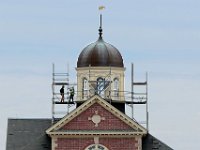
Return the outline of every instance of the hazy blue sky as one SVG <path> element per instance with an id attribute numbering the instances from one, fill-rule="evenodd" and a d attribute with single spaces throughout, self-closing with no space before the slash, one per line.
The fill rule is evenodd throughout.
<path id="1" fill-rule="evenodd" d="M 51 118 L 51 69 L 53 61 L 56 65 L 57 70 L 66 71 L 68 62 L 70 66 L 71 81 L 76 81 L 76 74 L 75 70 L 77 58 L 82 49 L 88 44 L 97 40 L 98 36 L 99 18 L 98 6 L 103 4 L 106 8 L 103 14 L 103 36 L 105 41 L 110 43 L 119 49 L 123 57 L 126 67 L 126 90 L 129 90 L 130 70 L 130 65 L 132 61 L 135 65 L 136 79 L 140 80 L 144 79 L 145 72 L 148 71 L 149 77 L 149 101 L 150 123 L 150 133 L 158 138 L 176 150 L 189 150 L 200 149 L 200 98 L 200 66 L 200 0 L 88 0 L 0 0 L 0 108 L 0 149 L 5 149 L 7 120 L 9 118 Z"/>

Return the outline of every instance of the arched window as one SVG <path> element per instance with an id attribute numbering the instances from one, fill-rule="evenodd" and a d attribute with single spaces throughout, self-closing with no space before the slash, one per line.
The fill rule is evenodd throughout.
<path id="1" fill-rule="evenodd" d="M 102 97 L 104 97 L 104 92 L 105 82 L 103 78 L 99 77 L 97 80 L 96 93 Z"/>
<path id="2" fill-rule="evenodd" d="M 105 145 L 97 144 L 92 144 L 88 146 L 85 150 L 110 150 L 104 146 Z"/>
<path id="3" fill-rule="evenodd" d="M 82 98 L 84 99 L 88 99 L 89 95 L 88 96 L 89 91 L 88 93 L 89 90 L 88 87 L 89 89 L 88 84 L 88 80 L 85 78 L 83 78 L 82 89 Z"/>
<path id="4" fill-rule="evenodd" d="M 113 85 L 114 97 L 118 97 L 119 95 L 119 79 L 118 78 L 114 78 L 113 84 L 115 85 Z"/>

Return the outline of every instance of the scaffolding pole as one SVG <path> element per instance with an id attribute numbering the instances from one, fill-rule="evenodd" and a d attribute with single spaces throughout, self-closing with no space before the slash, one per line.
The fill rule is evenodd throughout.
<path id="1" fill-rule="evenodd" d="M 131 100 L 133 104 L 134 100 L 134 92 L 133 94 L 134 90 L 134 85 L 133 87 L 134 79 L 134 65 L 132 62 L 131 67 Z M 133 120 L 134 116 L 134 105 L 132 104 L 131 106 L 132 118 Z"/>
<path id="2" fill-rule="evenodd" d="M 146 126 L 147 131 L 149 131 L 149 120 L 148 103 L 148 75 L 146 71 L 145 78 L 146 81 L 144 82 L 135 82 L 134 77 L 134 65 L 135 64 L 131 63 L 131 102 L 126 101 L 125 103 L 126 103 L 127 105 L 128 103 L 131 108 L 131 115 L 132 119 L 135 119 L 135 115 L 136 115 L 135 109 L 137 108 L 138 104 L 141 105 L 145 105 L 145 121 L 142 121 Z M 139 87 L 144 87 L 143 92 L 139 91 L 141 92 L 136 92 L 136 89 Z"/>

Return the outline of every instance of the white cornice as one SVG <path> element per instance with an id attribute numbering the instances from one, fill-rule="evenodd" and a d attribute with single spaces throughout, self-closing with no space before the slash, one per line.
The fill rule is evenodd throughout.
<path id="1" fill-rule="evenodd" d="M 96 131 L 92 131 L 82 132 L 70 131 L 64 132 L 66 131 L 60 131 L 58 132 L 54 132 L 50 133 L 50 136 L 63 137 L 90 137 L 98 136 L 101 137 L 134 137 L 138 136 L 140 137 L 144 135 L 140 132 L 136 132 L 130 131 L 132 132 L 120 131 L 113 131 L 115 132 L 107 131 L 100 132 Z"/>
<path id="2" fill-rule="evenodd" d="M 87 69 L 96 70 L 108 70 L 109 72 L 110 68 L 112 70 L 120 70 L 124 71 L 127 69 L 124 67 L 108 67 L 110 66 L 106 67 L 100 67 L 102 66 L 98 67 L 99 66 L 95 67 L 97 66 L 93 67 L 80 67 L 76 68 L 77 72 L 79 70 L 89 70 Z"/>

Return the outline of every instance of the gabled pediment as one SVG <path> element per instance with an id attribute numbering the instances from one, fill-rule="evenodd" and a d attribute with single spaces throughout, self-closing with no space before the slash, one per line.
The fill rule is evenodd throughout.
<path id="1" fill-rule="evenodd" d="M 47 135 L 93 135 L 114 135 L 128 136 L 137 135 L 145 135 L 147 132 L 147 130 L 129 117 L 118 110 L 99 96 L 95 95 L 90 99 L 85 102 L 80 106 L 64 117 L 59 121 L 46 130 Z"/>

